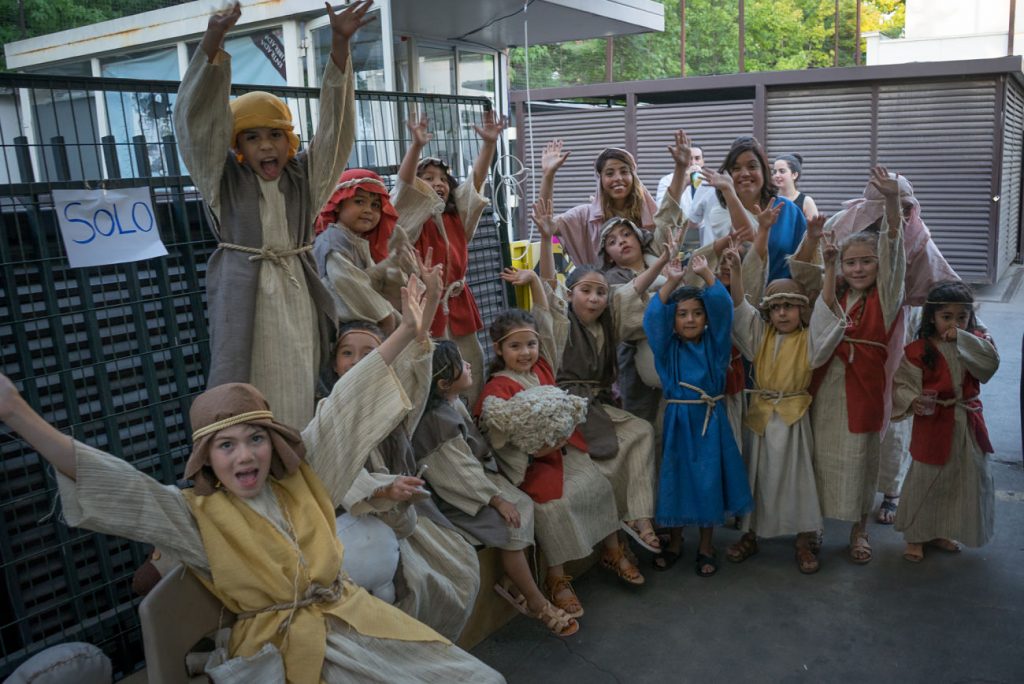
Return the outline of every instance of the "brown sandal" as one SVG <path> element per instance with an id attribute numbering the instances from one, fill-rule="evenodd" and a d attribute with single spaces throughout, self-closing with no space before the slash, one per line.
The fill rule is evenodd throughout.
<path id="1" fill-rule="evenodd" d="M 819 560 L 816 554 L 808 543 L 798 538 L 795 548 L 795 556 L 799 571 L 804 574 L 811 574 L 815 573 L 819 570 L 820 566 Z"/>
<path id="2" fill-rule="evenodd" d="M 726 556 L 729 561 L 735 563 L 740 563 L 759 552 L 756 535 L 750 532 L 746 532 L 739 541 L 729 546 L 726 552 Z"/>
<path id="3" fill-rule="evenodd" d="M 649 520 L 646 528 L 641 528 L 638 520 L 628 522 L 624 521 L 620 522 L 620 527 L 641 546 L 652 553 L 658 553 L 662 550 L 660 540 Z"/>
<path id="4" fill-rule="evenodd" d="M 866 564 L 872 560 L 872 550 L 866 529 L 862 529 L 856 524 L 851 530 L 850 538 L 849 553 L 851 561 L 857 564 Z"/>
<path id="5" fill-rule="evenodd" d="M 545 582 L 549 597 L 552 604 L 563 611 L 569 618 L 579 618 L 584 614 L 584 610 L 570 582 L 573 577 L 566 575 L 554 577 L 549 576 Z M 570 596 L 560 598 L 556 595 L 568 589 Z"/>
<path id="6" fill-rule="evenodd" d="M 541 621 L 555 636 L 562 637 L 566 637 L 574 635 L 579 629 L 579 623 L 564 611 L 548 601 L 539 612 L 529 614 L 533 617 Z"/>
<path id="7" fill-rule="evenodd" d="M 602 566 L 617 574 L 620 579 L 631 585 L 638 586 L 644 584 L 645 580 L 635 564 L 626 556 L 624 545 L 621 541 L 614 551 L 605 550 L 601 560 Z"/>

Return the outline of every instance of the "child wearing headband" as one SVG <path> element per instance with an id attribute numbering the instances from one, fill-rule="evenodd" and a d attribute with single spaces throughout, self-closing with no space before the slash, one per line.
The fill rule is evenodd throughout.
<path id="1" fill-rule="evenodd" d="M 835 258 L 837 250 L 833 242 L 826 240 L 824 287 L 812 309 L 806 290 L 793 279 L 778 279 L 769 283 L 756 308 L 744 298 L 744 278 L 733 278 L 730 288 L 734 309 L 733 342 L 753 367 L 753 388 L 745 391 L 749 399 L 745 422 L 750 441 L 746 452 L 749 481 L 754 501 L 753 511 L 741 522 L 746 534 L 726 551 L 728 560 L 739 563 L 758 552 L 757 533 L 764 537 L 796 535 L 795 555 L 799 571 L 808 575 L 819 570 L 816 541 L 822 521 L 813 468 L 813 439 L 810 416 L 812 370 L 828 361 L 846 329 L 843 322 L 835 313 Z M 760 231 L 746 260 L 755 262 L 763 283 L 768 230 Z M 738 273 L 742 269 L 738 250 L 729 248 L 724 256 L 731 272 Z"/>
<path id="2" fill-rule="evenodd" d="M 469 247 L 483 212 L 489 201 L 481 194 L 499 138 L 506 125 L 506 121 L 489 110 L 484 113 L 482 125 L 472 127 L 481 139 L 481 146 L 473 166 L 472 177 L 459 185 L 444 160 L 433 157 L 420 159 L 422 151 L 432 139 L 426 116 L 412 118 L 407 124 L 412 136 L 411 144 L 399 170 L 400 183 L 396 193 L 396 203 L 402 212 L 410 194 L 421 193 L 433 199 L 432 215 L 421 221 L 403 220 L 408 233 L 408 238 L 422 258 L 430 254 L 431 265 L 442 264 L 445 287 L 440 310 L 434 320 L 431 330 L 432 337 L 453 339 L 463 355 L 476 368 L 483 368 L 483 353 L 477 334 L 484 326 L 475 300 L 467 283 L 469 264 Z M 482 385 L 482 378 L 476 378 L 473 386 L 467 390 L 466 395 L 471 404 L 475 403 Z"/>
<path id="3" fill-rule="evenodd" d="M 232 626 L 225 662 L 205 672 L 215 681 L 346 682 L 375 678 L 382 681 L 504 681 L 501 675 L 458 648 L 438 633 L 353 584 L 342 570 L 344 548 L 335 535 L 335 510 L 346 494 L 333 474 L 340 456 L 358 461 L 406 416 L 409 402 L 390 364 L 426 328 L 415 275 L 403 296 L 403 322 L 392 336 L 338 384 L 301 433 L 282 422 L 257 388 L 243 383 L 223 384 L 198 395 L 189 412 L 194 446 L 184 471 L 195 487 L 183 491 L 150 478 L 124 460 L 75 441 L 44 421 L 21 397 L 9 379 L 0 373 L 0 418 L 56 468 L 64 519 L 70 525 L 155 545 L 177 557 L 237 619 Z M 408 500 L 416 489 L 392 477 L 392 498 Z"/>
<path id="4" fill-rule="evenodd" d="M 982 412 L 980 384 L 988 381 L 999 367 L 999 357 L 990 337 L 976 320 L 973 292 L 962 282 L 940 283 L 930 291 L 922 312 L 922 323 L 916 340 L 907 347 L 893 384 L 893 419 L 911 418 L 913 422 L 910 451 L 913 459 L 903 487 L 902 501 L 896 515 L 895 529 L 902 532 L 907 543 L 904 559 L 916 563 L 923 560 L 926 547 L 949 552 L 960 552 L 960 542 L 978 548 L 992 539 L 994 515 L 994 485 L 986 455 L 993 452 Z"/>
<path id="5" fill-rule="evenodd" d="M 318 277 L 311 253 L 314 214 L 330 195 L 349 155 L 355 133 L 354 80 L 349 58 L 351 36 L 372 19 L 365 17 L 372 1 L 359 0 L 337 13 L 328 5 L 333 47 L 323 75 L 317 132 L 306 150 L 301 151 L 288 105 L 267 92 L 250 92 L 229 102 L 232 58 L 222 48 L 225 35 L 241 17 L 240 4 L 212 15 L 201 43 L 181 82 L 174 110 L 174 124 L 180 151 L 193 182 L 204 198 L 218 244 L 208 263 L 207 277 L 211 362 L 208 386 L 244 381 L 261 389 L 286 424 L 306 425 L 314 413 L 316 378 L 327 361 L 335 322 L 334 303 Z"/>
<path id="6" fill-rule="evenodd" d="M 662 553 L 660 563 L 662 570 L 672 566 L 682 554 L 682 526 L 697 525 L 700 535 L 695 568 L 697 575 L 707 578 L 717 572 L 718 562 L 712 539 L 714 526 L 723 524 L 727 515 L 741 515 L 751 510 L 751 495 L 744 464 L 724 406 L 726 378 L 731 359 L 732 301 L 724 286 L 716 279 L 704 256 L 696 255 L 685 268 L 677 256 L 666 266 L 666 282 L 647 308 L 643 322 L 662 383 L 666 404 L 663 425 L 663 446 L 655 517 L 657 524 L 672 528 L 668 546 Z M 687 268 L 704 280 L 705 289 L 682 284 Z"/>
<path id="7" fill-rule="evenodd" d="M 500 473 L 491 448 L 478 430 L 460 397 L 473 383 L 472 376 L 474 369 L 462 357 L 455 342 L 440 339 L 434 350 L 430 392 L 425 411 L 412 438 L 415 454 L 434 493 L 440 509 L 473 543 L 499 549 L 505 576 L 494 585 L 494 590 L 518 611 L 539 620 L 556 636 L 569 636 L 578 632 L 579 624 L 545 598 L 535 581 L 525 551 L 534 544 L 534 513 L 532 499 Z"/>
<path id="8" fill-rule="evenodd" d="M 491 419 L 484 400 L 509 400 L 524 391 L 542 385 L 554 385 L 566 340 L 568 324 L 563 308 L 565 302 L 551 291 L 551 284 L 556 282 L 550 234 L 544 234 L 541 241 L 540 276 L 534 271 L 506 272 L 501 276 L 507 281 L 531 286 L 532 312 L 512 309 L 499 315 L 489 328 L 495 354 L 488 371 L 488 380 L 474 409 L 481 427 L 496 453 L 502 472 L 534 500 L 536 539 L 548 563 L 545 582 L 548 599 L 572 618 L 583 616 L 583 608 L 564 569 L 565 562 L 589 556 L 596 544 L 603 543 L 605 559 L 616 558 L 617 571 L 638 577 L 638 583 L 643 581 L 631 560 L 621 552 L 617 531 L 620 525 L 615 493 L 594 460 L 585 451 L 586 443 L 579 430 L 573 430 L 569 438 L 546 444 L 528 453 L 516 446 L 516 441 Z"/>

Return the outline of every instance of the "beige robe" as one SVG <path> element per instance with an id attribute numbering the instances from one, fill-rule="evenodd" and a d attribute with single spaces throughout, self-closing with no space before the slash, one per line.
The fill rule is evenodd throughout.
<path id="1" fill-rule="evenodd" d="M 981 547 L 993 536 L 995 510 L 993 478 L 989 470 L 988 457 L 979 447 L 967 422 L 965 409 L 958 407 L 955 412 L 955 420 L 949 460 L 942 466 L 913 460 L 906 478 L 895 522 L 895 529 L 903 533 L 907 543 L 922 543 L 938 538 L 957 540 L 971 547 Z M 961 397 L 963 375 L 967 371 L 981 382 L 987 382 L 998 369 L 999 357 L 992 343 L 960 330 L 955 343 L 942 342 L 936 345 L 948 365 L 958 401 Z M 912 401 L 921 394 L 922 371 L 904 358 L 894 379 L 893 404 L 894 419 L 913 419 Z"/>
<path id="2" fill-rule="evenodd" d="M 181 491 L 172 485 L 162 485 L 122 460 L 76 442 L 76 481 L 58 474 L 58 482 L 65 520 L 70 525 L 149 543 L 169 551 L 196 572 L 210 579 L 210 566 L 196 522 Z M 360 460 L 404 418 L 411 406 L 397 377 L 377 353 L 372 353 L 344 377 L 329 397 L 318 405 L 315 417 L 302 432 L 309 465 L 321 478 L 334 505 L 340 504 L 344 495 L 332 473 L 340 461 Z M 388 683 L 397 681 L 450 682 L 503 682 L 501 675 L 458 648 L 434 642 L 402 642 L 363 636 L 345 623 L 332 618 L 328 620 L 326 651 L 321 678 L 330 684 L 356 681 Z M 287 534 L 276 499 L 265 495 L 249 501 L 253 508 Z M 258 664 L 231 661 L 238 665 L 230 681 L 249 684 L 263 680 Z M 359 402 L 349 400 L 353 396 L 361 397 Z"/>

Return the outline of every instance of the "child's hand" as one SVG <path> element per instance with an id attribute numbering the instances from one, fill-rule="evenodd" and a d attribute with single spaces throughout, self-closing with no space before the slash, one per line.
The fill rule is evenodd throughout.
<path id="1" fill-rule="evenodd" d="M 16 406 L 21 400 L 21 396 L 13 382 L 5 375 L 0 372 L 0 420 L 6 421 L 8 417 L 12 414 Z"/>
<path id="2" fill-rule="evenodd" d="M 541 236 L 545 240 L 551 240 L 555 231 L 552 213 L 552 201 L 540 197 L 534 204 L 532 208 L 531 217 Z"/>
<path id="3" fill-rule="evenodd" d="M 891 178 L 888 171 L 883 165 L 877 165 L 871 170 L 870 174 L 869 185 L 874 187 L 887 199 L 899 198 L 899 184 L 897 178 Z"/>
<path id="4" fill-rule="evenodd" d="M 707 260 L 703 255 L 696 254 L 692 257 L 689 263 L 689 267 L 694 273 L 702 278 L 709 285 L 713 283 L 715 278 L 714 274 L 709 267 Z"/>
<path id="5" fill-rule="evenodd" d="M 398 476 L 390 485 L 377 488 L 372 495 L 377 498 L 384 498 L 398 502 L 407 501 L 414 495 L 420 492 L 424 484 L 424 480 L 416 477 L 408 476 Z"/>
<path id="6" fill-rule="evenodd" d="M 724 251 L 721 257 L 722 262 L 726 267 L 730 274 L 738 274 L 741 272 L 742 262 L 738 247 L 732 245 Z"/>
<path id="7" fill-rule="evenodd" d="M 744 223 L 741 228 L 736 229 L 735 226 L 728 236 L 730 239 L 730 243 L 741 244 L 754 241 L 755 235 L 754 231 L 748 224 Z"/>
<path id="8" fill-rule="evenodd" d="M 677 166 L 685 168 L 690 166 L 692 156 L 691 149 L 691 141 L 681 128 L 674 133 L 674 144 L 667 147 L 669 153 Z"/>
<path id="9" fill-rule="evenodd" d="M 823 261 L 826 267 L 830 265 L 834 266 L 839 253 L 839 248 L 836 241 L 834 231 L 822 232 L 822 241 L 821 245 Z"/>
<path id="10" fill-rule="evenodd" d="M 241 15 L 240 2 L 235 2 L 231 7 L 214 13 L 208 20 L 207 32 L 222 37 L 226 35 L 237 22 Z"/>
<path id="11" fill-rule="evenodd" d="M 676 257 L 679 251 L 680 241 L 685 228 L 680 227 L 667 230 L 667 238 L 665 243 L 663 243 L 663 251 L 661 257 L 666 263 Z"/>
<path id="12" fill-rule="evenodd" d="M 759 205 L 755 204 L 754 209 L 754 213 L 758 224 L 757 228 L 758 232 L 765 231 L 769 231 L 776 221 L 781 212 L 782 202 L 775 200 L 768 207 L 762 210 Z"/>
<path id="13" fill-rule="evenodd" d="M 814 218 L 807 220 L 807 229 L 806 231 L 807 237 L 813 240 L 820 240 L 823 235 L 823 229 L 828 217 L 826 215 L 818 213 Z"/>
<path id="14" fill-rule="evenodd" d="M 496 509 L 506 522 L 514 528 L 519 528 L 521 524 L 520 514 L 514 505 L 510 502 L 497 495 L 491 499 L 490 504 L 494 509 Z"/>
<path id="15" fill-rule="evenodd" d="M 958 332 L 958 328 L 954 326 L 949 328 L 945 330 L 942 336 L 942 340 L 948 342 L 954 342 L 957 340 Z"/>
<path id="16" fill-rule="evenodd" d="M 348 42 L 358 30 L 376 19 L 376 15 L 368 17 L 365 16 L 373 4 L 372 0 L 357 0 L 351 4 L 344 7 L 341 12 L 336 13 L 329 2 L 325 2 L 332 32 L 334 36 Z"/>
<path id="17" fill-rule="evenodd" d="M 682 264 L 680 255 L 677 253 L 670 258 L 670 259 L 663 269 L 663 274 L 668 280 L 676 282 L 682 280 L 685 275 L 687 267 Z"/>
<path id="18" fill-rule="evenodd" d="M 734 191 L 735 189 L 733 180 L 731 174 L 717 172 L 706 167 L 702 172 L 704 179 L 716 189 L 723 192 Z"/>
<path id="19" fill-rule="evenodd" d="M 416 147 L 423 148 L 432 140 L 433 135 L 428 129 L 429 121 L 426 115 L 415 116 L 411 112 L 408 121 L 407 119 L 406 125 L 412 136 L 412 142 Z"/>
<path id="20" fill-rule="evenodd" d="M 432 296 L 439 296 L 443 287 L 443 264 L 439 263 L 431 265 L 433 253 L 433 247 L 428 247 L 425 257 L 421 259 L 417 254 L 416 258 L 417 264 L 417 268 L 419 276 L 426 287 L 426 294 L 428 298 Z"/>
<path id="21" fill-rule="evenodd" d="M 495 117 L 493 110 L 483 112 L 483 126 L 474 125 L 473 128 L 477 134 L 485 144 L 495 144 L 508 123 L 504 117 Z"/>
<path id="22" fill-rule="evenodd" d="M 416 337 L 421 337 L 427 328 L 424 319 L 423 293 L 424 287 L 416 274 L 411 274 L 405 286 L 401 288 L 402 312 L 402 326 L 415 333 Z"/>
<path id="23" fill-rule="evenodd" d="M 571 153 L 570 151 L 563 151 L 563 141 L 560 139 L 555 139 L 546 144 L 542 152 L 541 161 L 542 174 L 554 173 L 558 171 Z"/>
<path id="24" fill-rule="evenodd" d="M 533 279 L 539 277 L 536 272 L 528 269 L 521 269 L 507 268 L 502 271 L 500 276 L 502 280 L 516 286 L 525 286 L 530 284 Z"/>

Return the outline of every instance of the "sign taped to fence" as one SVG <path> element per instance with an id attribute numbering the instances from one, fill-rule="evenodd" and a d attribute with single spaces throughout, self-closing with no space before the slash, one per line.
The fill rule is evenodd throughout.
<path id="1" fill-rule="evenodd" d="M 160 238 L 149 188 L 125 188 L 112 190 L 53 190 L 54 207 L 71 267 L 75 268 L 131 262 L 167 255 L 167 251 Z"/>

